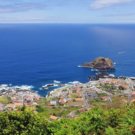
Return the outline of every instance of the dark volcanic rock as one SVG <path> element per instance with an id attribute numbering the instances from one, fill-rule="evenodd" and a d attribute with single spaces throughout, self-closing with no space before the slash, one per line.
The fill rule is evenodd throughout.
<path id="1" fill-rule="evenodd" d="M 100 70 L 114 70 L 114 64 L 112 60 L 109 58 L 99 57 L 97 58 L 91 62 L 85 63 L 81 65 L 82 67 L 91 68 L 97 69 Z"/>

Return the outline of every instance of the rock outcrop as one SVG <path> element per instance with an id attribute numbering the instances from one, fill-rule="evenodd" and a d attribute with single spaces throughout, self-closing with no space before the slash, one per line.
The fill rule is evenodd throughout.
<path id="1" fill-rule="evenodd" d="M 115 68 L 114 69 L 114 64 L 112 60 L 109 58 L 101 57 L 99 57 L 97 58 L 91 62 L 88 62 L 81 65 L 83 67 L 87 68 L 91 68 L 101 70 L 114 70 Z"/>

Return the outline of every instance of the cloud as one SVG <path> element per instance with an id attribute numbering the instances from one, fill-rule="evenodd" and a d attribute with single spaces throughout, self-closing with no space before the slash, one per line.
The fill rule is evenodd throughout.
<path id="1" fill-rule="evenodd" d="M 90 4 L 92 5 L 90 5 L 92 9 L 99 9 L 112 6 L 114 5 L 118 5 L 132 2 L 135 0 L 95 0 Z"/>
<path id="2" fill-rule="evenodd" d="M 15 0 L 11 2 L 10 0 L 10 2 L 7 0 L 5 2 L 1 2 L 2 0 L 0 2 L 0 13 L 5 13 L 18 12 L 27 11 L 31 10 L 36 9 L 40 10 L 45 8 L 46 6 L 46 4 L 45 3 L 35 2 L 16 2 Z"/>

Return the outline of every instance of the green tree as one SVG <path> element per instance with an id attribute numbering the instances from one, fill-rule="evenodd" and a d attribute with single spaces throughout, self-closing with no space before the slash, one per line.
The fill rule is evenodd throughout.
<path id="1" fill-rule="evenodd" d="M 28 111 L 24 110 L 26 111 L 12 112 L 6 112 L 0 113 L 0 134 L 3 135 L 38 135 L 36 134 L 41 135 L 45 135 L 49 134 L 49 129 L 48 131 L 47 126 L 48 124 L 46 120 L 42 119 L 36 114 L 32 112 Z"/>

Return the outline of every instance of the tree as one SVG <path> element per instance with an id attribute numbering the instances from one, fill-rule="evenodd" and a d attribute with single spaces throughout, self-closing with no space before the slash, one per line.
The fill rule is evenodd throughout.
<path id="1" fill-rule="evenodd" d="M 25 111 L 14 112 L 16 111 L 10 112 L 4 112 L 0 113 L 0 134 L 3 135 L 19 135 L 17 134 L 22 135 L 47 135 L 49 134 L 49 130 L 47 128 L 48 124 L 47 121 L 42 118 L 41 118 L 36 114 L 30 111 L 29 111 L 23 110 Z"/>

